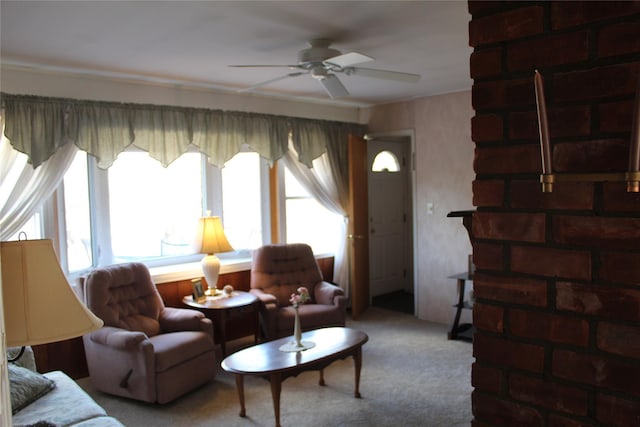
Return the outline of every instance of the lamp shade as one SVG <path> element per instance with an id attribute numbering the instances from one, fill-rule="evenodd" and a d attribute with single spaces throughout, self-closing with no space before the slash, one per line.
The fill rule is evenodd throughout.
<path id="1" fill-rule="evenodd" d="M 31 240 L 0 242 L 1 248 L 0 257 L 7 346 L 21 346 L 43 344 L 77 337 L 97 329 L 103 325 L 102 320 L 97 317 L 82 303 L 69 284 L 58 262 L 51 240 Z"/>
<path id="2" fill-rule="evenodd" d="M 201 253 L 210 254 L 233 251 L 232 247 L 225 236 L 221 220 L 219 216 L 208 216 L 199 219 L 196 240 L 196 252 Z"/>

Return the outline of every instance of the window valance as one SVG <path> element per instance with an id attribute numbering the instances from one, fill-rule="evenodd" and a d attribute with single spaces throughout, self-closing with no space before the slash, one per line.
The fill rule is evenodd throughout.
<path id="1" fill-rule="evenodd" d="M 5 134 L 15 149 L 26 154 L 35 169 L 65 144 L 71 143 L 97 158 L 99 167 L 108 168 L 122 151 L 132 145 L 147 152 L 165 166 L 187 151 L 190 144 L 207 156 L 212 164 L 221 166 L 238 152 L 245 143 L 267 160 L 275 161 L 287 152 L 290 135 L 301 162 L 311 167 L 312 160 L 323 154 L 329 145 L 338 143 L 346 145 L 348 134 L 363 136 L 366 127 L 359 124 L 210 109 L 80 100 L 7 94 L 1 93 L 5 119 Z"/>

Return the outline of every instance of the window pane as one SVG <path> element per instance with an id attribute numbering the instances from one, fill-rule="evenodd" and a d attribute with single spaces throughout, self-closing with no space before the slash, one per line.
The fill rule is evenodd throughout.
<path id="1" fill-rule="evenodd" d="M 261 195 L 260 170 L 260 156 L 254 152 L 242 152 L 237 154 L 230 160 L 226 162 L 222 170 L 223 224 L 227 238 L 235 250 L 254 249 L 262 246 Z"/>
<path id="2" fill-rule="evenodd" d="M 328 210 L 319 203 L 305 190 L 300 185 L 291 173 L 285 167 L 286 223 L 286 239 L 288 243 L 307 243 L 312 247 L 315 254 L 328 253 L 335 253 L 342 237 L 343 217 Z"/>
<path id="3" fill-rule="evenodd" d="M 25 235 L 20 236 L 20 232 L 21 233 L 25 232 L 27 240 L 41 239 L 43 238 L 42 225 L 42 215 L 39 211 L 34 214 L 20 230 L 8 239 L 10 241 L 21 240 L 25 240 Z"/>
<path id="4" fill-rule="evenodd" d="M 86 152 L 78 151 L 71 165 L 65 174 L 63 181 L 64 193 L 66 239 L 68 270 L 72 272 L 90 268 L 93 263 L 91 244 L 91 230 L 90 207 L 88 180 L 87 157 Z"/>
<path id="5" fill-rule="evenodd" d="M 394 154 L 394 153 L 385 150 L 377 154 L 374 159 L 372 167 L 372 172 L 399 172 L 400 168 L 398 160 Z"/>
<path id="6" fill-rule="evenodd" d="M 202 214 L 202 189 L 201 156 L 197 153 L 185 153 L 166 168 L 143 152 L 123 152 L 108 170 L 111 236 L 114 262 L 122 262 L 134 259 L 193 254 L 192 244 L 198 219 Z"/>

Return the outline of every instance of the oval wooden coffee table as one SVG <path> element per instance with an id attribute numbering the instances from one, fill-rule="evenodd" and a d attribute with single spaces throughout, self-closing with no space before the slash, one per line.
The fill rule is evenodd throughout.
<path id="1" fill-rule="evenodd" d="M 362 361 L 362 345 L 368 341 L 368 336 L 363 332 L 348 328 L 336 327 L 308 331 L 302 334 L 302 340 L 316 343 L 314 348 L 297 352 L 288 352 L 280 351 L 279 347 L 292 340 L 292 336 L 256 345 L 239 351 L 226 357 L 222 362 L 223 369 L 235 374 L 236 383 L 241 409 L 239 415 L 244 418 L 246 414 L 244 396 L 244 375 L 260 376 L 270 381 L 274 410 L 276 426 L 280 427 L 280 397 L 282 381 L 291 376 L 297 376 L 300 372 L 316 370 L 320 371 L 319 385 L 324 385 L 324 378 L 323 369 L 335 361 L 352 356 L 354 360 L 355 374 L 355 382 L 354 397 L 360 398 L 359 386 Z"/>

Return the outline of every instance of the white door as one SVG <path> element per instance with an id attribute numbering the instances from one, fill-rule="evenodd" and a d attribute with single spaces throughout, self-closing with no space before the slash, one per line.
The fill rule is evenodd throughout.
<path id="1" fill-rule="evenodd" d="M 369 140 L 367 150 L 369 163 L 368 181 L 369 195 L 368 199 L 369 211 L 369 249 L 370 293 L 371 297 L 402 290 L 413 293 L 413 257 L 411 231 L 413 222 L 411 216 L 412 212 L 410 178 L 410 145 L 405 138 L 399 141 Z"/>

